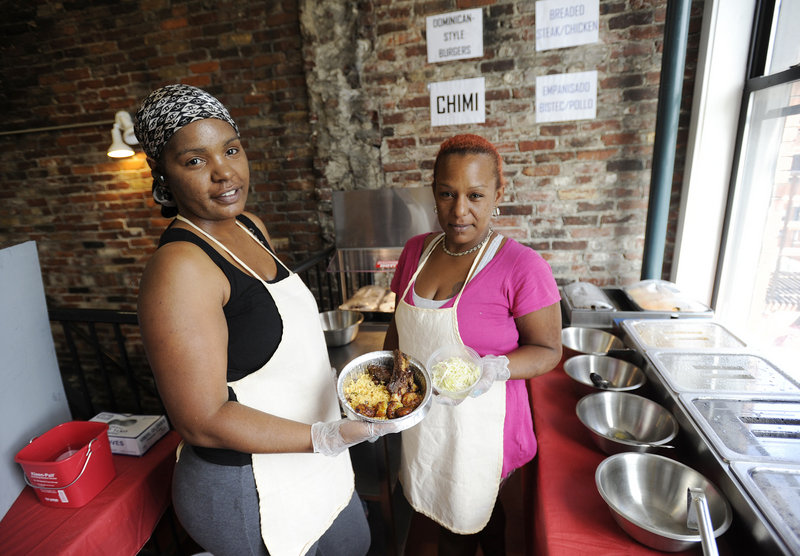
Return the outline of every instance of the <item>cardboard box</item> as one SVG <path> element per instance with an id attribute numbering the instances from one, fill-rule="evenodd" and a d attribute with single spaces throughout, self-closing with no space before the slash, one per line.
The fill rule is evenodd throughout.
<path id="1" fill-rule="evenodd" d="M 154 444 L 168 432 L 169 426 L 166 417 L 162 415 L 145 415 L 119 414 L 104 412 L 95 416 L 91 420 L 109 424 L 108 435 L 112 454 L 117 454 L 141 456 Z"/>

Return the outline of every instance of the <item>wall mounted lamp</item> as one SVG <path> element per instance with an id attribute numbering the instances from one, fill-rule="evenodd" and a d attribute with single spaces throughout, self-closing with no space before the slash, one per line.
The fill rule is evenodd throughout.
<path id="1" fill-rule="evenodd" d="M 114 158 L 122 158 L 129 157 L 134 155 L 134 150 L 130 147 L 139 143 L 134 133 L 133 124 L 130 114 L 124 111 L 118 111 L 115 116 L 115 120 L 111 132 L 112 138 L 112 142 L 107 151 L 108 156 Z"/>

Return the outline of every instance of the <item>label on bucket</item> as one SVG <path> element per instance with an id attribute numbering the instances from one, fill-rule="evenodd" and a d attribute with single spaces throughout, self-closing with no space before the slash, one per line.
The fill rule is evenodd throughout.
<path id="1" fill-rule="evenodd" d="M 44 488 L 51 488 L 56 486 L 59 481 L 55 474 L 56 473 L 44 472 L 30 471 L 28 475 L 30 481 L 33 486 Z"/>

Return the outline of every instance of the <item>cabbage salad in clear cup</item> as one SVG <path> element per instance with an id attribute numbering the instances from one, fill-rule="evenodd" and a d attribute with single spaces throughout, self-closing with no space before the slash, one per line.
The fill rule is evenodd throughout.
<path id="1" fill-rule="evenodd" d="M 426 367 L 430 375 L 436 401 L 449 405 L 456 405 L 462 402 L 471 392 L 482 376 L 480 357 L 476 351 L 469 347 L 462 344 L 445 345 L 437 350 L 428 359 Z"/>

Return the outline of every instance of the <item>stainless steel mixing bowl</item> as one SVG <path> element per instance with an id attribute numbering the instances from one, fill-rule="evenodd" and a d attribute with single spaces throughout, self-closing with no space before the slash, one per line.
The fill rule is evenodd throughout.
<path id="1" fill-rule="evenodd" d="M 359 326 L 364 319 L 363 314 L 357 311 L 343 310 L 336 309 L 320 313 L 320 321 L 328 347 L 336 347 L 348 344 L 356 338 Z"/>
<path id="2" fill-rule="evenodd" d="M 347 417 L 351 419 L 380 423 L 386 422 L 386 420 L 367 417 L 356 412 L 346 399 L 345 392 L 345 387 L 358 378 L 367 368 L 371 364 L 377 364 L 391 368 L 393 364 L 393 352 L 388 350 L 367 353 L 355 358 L 345 365 L 338 377 L 337 384 L 337 393 L 340 403 Z M 392 422 L 401 423 L 407 428 L 420 422 L 429 411 L 432 401 L 432 384 L 429 373 L 419 361 L 412 357 L 408 356 L 409 361 L 417 383 L 423 392 L 423 400 L 412 412 L 405 416 L 392 419 Z"/>
<path id="3" fill-rule="evenodd" d="M 624 349 L 625 345 L 621 339 L 610 333 L 600 329 L 584 327 L 568 327 L 563 329 L 561 334 L 562 344 L 565 349 L 565 354 L 569 357 L 579 354 L 593 354 L 604 355 L 613 349 Z"/>
<path id="4" fill-rule="evenodd" d="M 654 454 L 638 453 L 623 453 L 608 457 L 596 468 L 595 479 L 599 493 L 608 505 L 615 520 L 625 532 L 639 542 L 657 550 L 672 552 L 686 550 L 701 541 L 699 531 L 687 527 L 687 491 L 691 486 L 703 489 L 708 502 L 715 538 L 721 535 L 731 526 L 732 512 L 730 504 L 713 483 L 692 468 L 668 458 Z"/>
<path id="5" fill-rule="evenodd" d="M 576 407 L 577 416 L 583 425 L 589 430 L 596 445 L 607 454 L 614 454 L 622 452 L 647 452 L 659 449 L 659 445 L 666 445 L 675 438 L 679 430 L 677 422 L 673 415 L 662 406 L 646 398 L 631 393 L 606 391 L 590 394 L 580 399 Z"/>
<path id="6" fill-rule="evenodd" d="M 639 367 L 624 360 L 612 357 L 592 354 L 583 355 L 577 355 L 566 360 L 563 366 L 565 372 L 574 382 L 576 392 L 580 395 L 585 395 L 603 390 L 614 391 L 633 391 L 646 383 L 646 375 Z M 602 388 L 594 383 L 591 378 L 591 373 L 595 373 L 601 379 L 607 382 L 607 388 Z"/>

